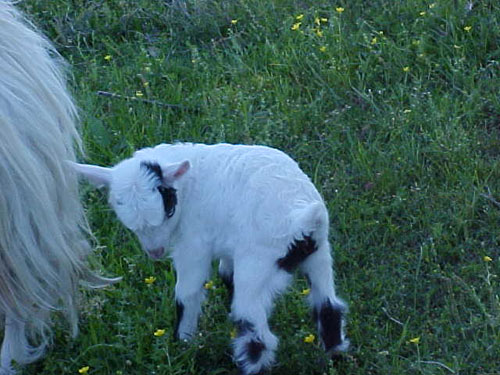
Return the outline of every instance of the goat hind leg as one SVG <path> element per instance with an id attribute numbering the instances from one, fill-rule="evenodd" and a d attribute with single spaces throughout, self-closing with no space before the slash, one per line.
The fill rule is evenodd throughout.
<path id="1" fill-rule="evenodd" d="M 347 310 L 347 305 L 339 298 L 335 294 L 332 263 L 329 243 L 325 241 L 318 247 L 318 251 L 310 255 L 301 265 L 301 269 L 309 280 L 311 289 L 309 297 L 309 302 L 313 310 L 313 317 L 316 323 L 319 334 L 322 340 L 325 351 L 329 353 L 334 353 L 346 351 L 349 345 L 349 341 L 345 337 L 344 329 L 345 321 L 345 314 Z"/>

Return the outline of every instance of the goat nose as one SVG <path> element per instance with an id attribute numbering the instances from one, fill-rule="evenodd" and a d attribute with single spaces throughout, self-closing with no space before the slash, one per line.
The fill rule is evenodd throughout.
<path id="1" fill-rule="evenodd" d="M 150 258 L 154 260 L 158 260 L 162 258 L 165 252 L 164 247 L 160 247 L 155 249 L 149 250 L 147 250 L 147 253 Z"/>

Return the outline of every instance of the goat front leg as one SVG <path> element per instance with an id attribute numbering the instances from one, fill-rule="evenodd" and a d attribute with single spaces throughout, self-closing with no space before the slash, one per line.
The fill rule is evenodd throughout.
<path id="1" fill-rule="evenodd" d="M 266 254 L 272 253 L 272 249 L 266 249 L 254 257 L 249 257 L 235 260 L 234 277 L 234 295 L 232 305 L 231 318 L 236 323 L 238 330 L 238 336 L 233 340 L 234 356 L 235 360 L 243 375 L 257 374 L 267 369 L 273 364 L 278 341 L 277 337 L 271 332 L 268 323 L 268 316 L 272 309 L 274 297 L 285 289 L 290 282 L 291 275 L 278 269 L 275 265 L 273 259 L 269 257 L 265 258 Z"/>
<path id="2" fill-rule="evenodd" d="M 183 253 L 178 256 L 174 256 L 174 264 L 177 274 L 177 281 L 175 289 L 177 316 L 177 321 L 174 333 L 175 338 L 182 340 L 190 340 L 195 332 L 197 328 L 198 319 L 201 312 L 201 305 L 205 297 L 203 285 L 207 280 L 210 273 L 211 259 L 208 255 L 200 258 L 200 254 L 187 253 Z"/>

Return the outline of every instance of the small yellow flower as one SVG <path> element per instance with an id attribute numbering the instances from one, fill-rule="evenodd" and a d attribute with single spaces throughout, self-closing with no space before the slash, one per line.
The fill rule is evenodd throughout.
<path id="1" fill-rule="evenodd" d="M 135 92 L 135 96 L 138 97 L 142 97 L 143 95 L 142 91 L 139 90 Z"/>
<path id="2" fill-rule="evenodd" d="M 337 7 L 336 9 L 336 13 L 337 11 L 340 15 L 340 13 L 344 12 L 345 9 L 342 7 Z"/>
<path id="3" fill-rule="evenodd" d="M 420 337 L 416 337 L 411 339 L 410 338 L 409 342 L 415 344 L 419 344 L 420 340 Z"/>
<path id="4" fill-rule="evenodd" d="M 470 32 L 472 30 L 472 26 L 465 26 L 464 29 L 466 32 Z"/>
<path id="5" fill-rule="evenodd" d="M 235 339 L 237 336 L 237 332 L 236 328 L 233 328 L 230 333 L 230 337 L 231 339 Z"/>
<path id="6" fill-rule="evenodd" d="M 152 276 L 145 278 L 144 281 L 146 284 L 153 284 L 156 280 L 156 278 Z"/>
<path id="7" fill-rule="evenodd" d="M 483 259 L 485 262 L 491 262 L 493 259 L 492 258 L 488 256 L 484 256 Z"/>
<path id="8" fill-rule="evenodd" d="M 298 15 L 294 18 L 298 21 L 302 20 L 304 16 L 303 14 L 300 14 Z"/>
<path id="9" fill-rule="evenodd" d="M 326 52 L 327 48 L 326 46 L 323 46 L 319 47 L 320 52 Z"/>
<path id="10" fill-rule="evenodd" d="M 295 31 L 299 30 L 300 26 L 301 26 L 301 22 L 296 22 L 298 23 L 294 23 L 291 28 L 291 30 Z"/>
<path id="11" fill-rule="evenodd" d="M 213 288 L 214 284 L 214 282 L 210 280 L 211 281 L 209 281 L 204 284 L 204 288 L 208 290 Z"/>
<path id="12" fill-rule="evenodd" d="M 315 336 L 313 334 L 309 334 L 309 335 L 305 337 L 303 341 L 306 343 L 313 343 L 315 339 Z"/>
<path id="13" fill-rule="evenodd" d="M 310 294 L 311 290 L 310 288 L 305 288 L 307 289 L 303 289 L 300 294 L 304 296 L 306 296 Z"/>
<path id="14" fill-rule="evenodd" d="M 89 366 L 86 366 L 81 368 L 77 371 L 81 374 L 87 374 L 90 368 Z"/>
<path id="15" fill-rule="evenodd" d="M 382 31 L 378 31 L 378 34 L 382 36 L 383 34 L 384 36 L 384 31 L 380 30 Z"/>
<path id="16" fill-rule="evenodd" d="M 144 83 L 143 81 L 143 86 L 146 87 L 150 86 L 149 85 L 149 82 L 145 81 Z"/>
<path id="17" fill-rule="evenodd" d="M 318 37 L 322 37 L 323 36 L 323 32 L 319 29 L 316 29 L 315 32 Z"/>
<path id="18" fill-rule="evenodd" d="M 371 44 L 374 45 L 376 44 L 378 40 L 377 37 L 373 37 L 371 41 Z"/>
<path id="19" fill-rule="evenodd" d="M 231 22 L 232 25 L 236 25 L 238 23 L 238 19 L 232 19 Z"/>
<path id="20" fill-rule="evenodd" d="M 315 24 L 319 26 L 321 22 L 319 17 L 315 17 L 314 22 Z"/>
<path id="21" fill-rule="evenodd" d="M 425 16 L 426 14 L 426 12 L 424 11 L 422 11 L 418 14 L 421 16 Z"/>
<path id="22" fill-rule="evenodd" d="M 430 10 L 431 9 L 435 8 L 436 4 L 437 3 L 431 3 L 429 6 Z"/>
<path id="23" fill-rule="evenodd" d="M 163 329 L 158 329 L 154 332 L 154 336 L 159 337 L 163 336 L 165 334 L 165 330 Z"/>
<path id="24" fill-rule="evenodd" d="M 112 59 L 112 56 L 108 54 L 109 55 L 105 55 L 104 58 L 104 60 L 109 61 Z"/>
<path id="25" fill-rule="evenodd" d="M 403 66 L 403 71 L 405 72 L 409 72 L 410 71 L 410 67 L 409 66 L 405 66 L 404 68 Z"/>
<path id="26" fill-rule="evenodd" d="M 410 113 L 413 112 L 409 109 L 406 109 L 402 112 L 406 114 L 408 113 Z"/>
<path id="27" fill-rule="evenodd" d="M 328 18 L 322 17 L 324 18 L 320 18 L 320 21 L 323 23 L 327 23 L 328 22 Z"/>

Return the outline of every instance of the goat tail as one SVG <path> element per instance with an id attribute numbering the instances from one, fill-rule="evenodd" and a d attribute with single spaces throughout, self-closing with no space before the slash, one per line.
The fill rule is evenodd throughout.
<path id="1" fill-rule="evenodd" d="M 24 363 L 31 362 L 40 356 L 49 340 L 51 331 L 50 311 L 63 311 L 75 336 L 77 332 L 78 285 L 82 282 L 90 286 L 99 287 L 118 281 L 101 277 L 90 270 L 87 259 L 92 250 L 88 240 L 90 232 L 79 197 L 77 177 L 64 160 L 75 160 L 75 147 L 81 150 L 81 141 L 76 127 L 77 111 L 66 86 L 64 62 L 51 45 L 14 7 L 12 2 L 0 0 L 0 236 L 0 316 L 6 316 L 4 346 L 13 350 L 2 349 L 2 356 L 9 352 L 14 360 L 14 354 Z M 24 327 L 8 336 L 7 324 L 10 318 Z M 26 336 L 31 343 L 36 342 L 38 346 L 29 346 Z M 24 352 L 16 351 L 24 346 Z"/>
<path id="2" fill-rule="evenodd" d="M 293 225 L 293 232 L 298 239 L 304 235 L 311 236 L 314 241 L 319 244 L 327 241 L 329 224 L 328 213 L 323 202 L 319 201 L 315 201 L 313 202 L 301 207 L 293 212 L 293 216 L 295 219 Z"/>

